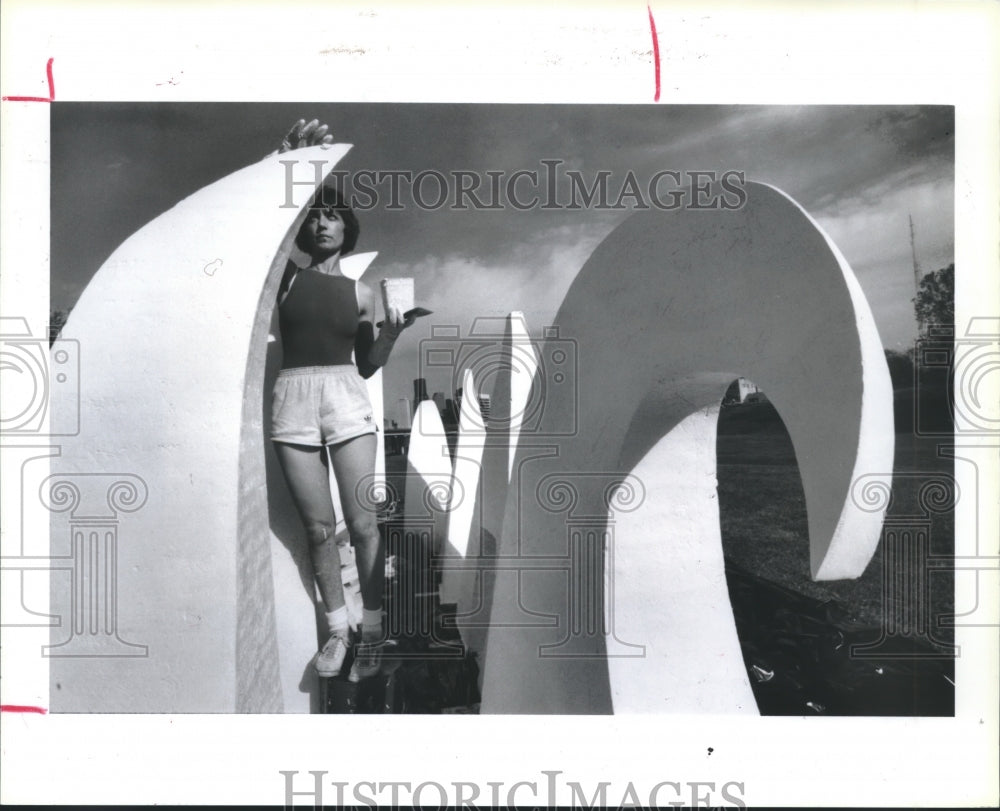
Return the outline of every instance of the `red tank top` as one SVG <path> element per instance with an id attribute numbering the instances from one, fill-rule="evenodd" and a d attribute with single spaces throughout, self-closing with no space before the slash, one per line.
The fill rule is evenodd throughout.
<path id="1" fill-rule="evenodd" d="M 289 292 L 279 306 L 279 321 L 283 347 L 283 369 L 313 366 L 350 364 L 359 322 L 359 313 L 354 280 L 343 276 L 332 276 L 315 270 L 305 269 L 296 273 Z"/>

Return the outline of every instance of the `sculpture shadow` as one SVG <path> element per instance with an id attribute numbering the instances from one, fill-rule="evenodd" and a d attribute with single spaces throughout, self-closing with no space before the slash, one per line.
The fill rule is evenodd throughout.
<path id="1" fill-rule="evenodd" d="M 267 350 L 262 403 L 266 480 L 269 524 L 271 532 L 284 546 L 295 565 L 304 591 L 314 607 L 314 620 L 316 625 L 317 647 L 321 643 L 320 634 L 323 606 L 316 597 L 314 571 L 301 521 L 288 489 L 282 469 L 270 439 L 271 425 L 271 401 L 274 384 L 281 366 L 282 350 L 276 310 L 272 315 L 271 333 L 276 339 L 267 344 Z M 315 713 L 321 712 L 321 694 L 319 681 L 309 659 L 305 664 L 297 689 L 310 695 L 310 712 Z"/>

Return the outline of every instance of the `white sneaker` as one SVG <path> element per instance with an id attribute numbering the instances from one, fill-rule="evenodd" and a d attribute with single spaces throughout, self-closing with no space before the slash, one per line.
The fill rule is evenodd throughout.
<path id="1" fill-rule="evenodd" d="M 340 672 L 349 648 L 349 643 L 347 638 L 338 634 L 333 634 L 317 654 L 314 665 L 319 676 L 326 678 L 337 676 Z"/>

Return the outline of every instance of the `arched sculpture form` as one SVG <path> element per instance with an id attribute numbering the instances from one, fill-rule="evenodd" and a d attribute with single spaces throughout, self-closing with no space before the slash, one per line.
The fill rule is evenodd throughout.
<path id="1" fill-rule="evenodd" d="M 496 575 L 485 667 L 482 712 L 605 713 L 616 709 L 608 656 L 639 660 L 648 668 L 675 668 L 685 676 L 668 684 L 686 693 L 675 701 L 647 678 L 627 708 L 743 710 L 749 690 L 738 692 L 729 708 L 698 702 L 699 672 L 689 661 L 666 661 L 657 654 L 673 635 L 691 635 L 715 601 L 730 612 L 718 551 L 701 555 L 702 545 L 718 546 L 718 508 L 714 499 L 714 414 L 728 384 L 742 374 L 758 384 L 780 412 L 795 448 L 806 501 L 813 578 L 859 577 L 877 546 L 883 514 L 860 509 L 850 498 L 852 481 L 864 473 L 891 476 L 894 446 L 891 385 L 875 323 L 855 276 L 830 239 L 795 202 L 773 187 L 748 182 L 746 204 L 737 210 L 652 210 L 633 214 L 599 245 L 572 284 L 556 317 L 559 342 L 574 342 L 578 367 L 575 387 L 549 385 L 543 366 L 534 383 L 547 389 L 543 418 L 531 438 L 521 437 L 505 512 L 500 554 L 506 562 Z M 657 460 L 705 483 L 694 494 L 651 488 L 633 475 L 624 487 L 616 487 L 666 434 L 672 458 Z M 628 538 L 617 521 L 639 506 L 640 498 L 670 504 L 660 513 L 664 523 Z M 697 640 L 714 662 L 742 668 L 735 635 L 706 634 Z M 631 587 L 649 589 L 625 617 L 615 617 L 615 594 Z M 618 583 L 623 563 L 656 569 L 657 577 Z M 714 593 L 686 593 L 690 565 L 714 584 Z M 538 452 L 541 444 L 555 448 L 554 456 Z M 605 604 L 605 573 L 613 600 Z M 573 424 L 575 432 L 561 437 L 562 426 Z M 672 521 L 687 526 L 673 533 Z"/>
<path id="2" fill-rule="evenodd" d="M 268 329 L 278 285 L 315 180 L 313 160 L 330 172 L 351 145 L 298 150 L 296 183 L 286 187 L 285 156 L 273 155 L 191 195 L 138 231 L 117 249 L 86 288 L 63 332 L 80 345 L 80 402 L 54 402 L 54 409 L 80 407 L 80 434 L 65 441 L 52 471 L 85 490 L 94 474 L 130 474 L 143 480 L 146 502 L 120 522 L 115 579 L 82 584 L 94 598 L 93 613 L 117 610 L 117 634 L 134 646 L 147 646 L 146 655 L 127 658 L 52 658 L 51 706 L 54 711 L 129 712 L 273 712 L 282 710 L 266 485 L 262 402 Z M 52 577 L 52 611 L 69 617 L 69 580 Z M 52 555 L 67 555 L 65 525 L 55 518 L 52 524 Z M 52 642 L 62 642 L 72 629 L 55 629 Z M 282 207 L 289 193 L 293 206 Z"/>

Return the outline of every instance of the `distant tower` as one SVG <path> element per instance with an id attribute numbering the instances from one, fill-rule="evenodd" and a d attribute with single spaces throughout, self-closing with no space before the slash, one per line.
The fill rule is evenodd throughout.
<path id="1" fill-rule="evenodd" d="M 432 398 L 439 410 L 440 411 L 444 410 L 445 406 L 445 397 L 443 392 L 435 392 L 432 396 Z"/>
<path id="2" fill-rule="evenodd" d="M 404 397 L 399 399 L 398 404 L 398 428 L 409 431 L 412 427 L 412 408 L 409 398 Z"/>
<path id="3" fill-rule="evenodd" d="M 491 397 L 487 393 L 479 396 L 480 411 L 484 420 L 488 420 L 490 414 L 491 404 Z"/>
<path id="4" fill-rule="evenodd" d="M 417 378 L 413 380 L 414 390 L 414 407 L 418 406 L 420 402 L 429 399 L 427 393 L 426 378 Z"/>
<path id="5" fill-rule="evenodd" d="M 915 236 L 912 215 L 908 215 L 910 236 L 911 251 L 914 279 L 914 284 L 915 298 L 919 293 L 921 276 L 915 248 Z M 917 315 L 918 335 L 922 335 L 924 330 L 923 320 L 918 308 Z"/>

